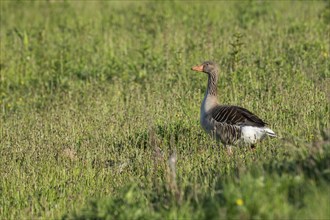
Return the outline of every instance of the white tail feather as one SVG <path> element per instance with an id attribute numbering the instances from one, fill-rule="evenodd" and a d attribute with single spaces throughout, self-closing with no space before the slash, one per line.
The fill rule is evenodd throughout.
<path id="1" fill-rule="evenodd" d="M 272 137 L 276 137 L 276 136 L 275 132 L 268 128 L 265 128 L 264 130 L 268 136 Z"/>
<path id="2" fill-rule="evenodd" d="M 242 126 L 242 136 L 241 138 L 244 143 L 254 144 L 259 141 L 264 139 L 266 136 L 275 137 L 277 137 L 276 136 L 275 132 L 270 129 L 266 127 L 262 127 L 246 126 Z"/>

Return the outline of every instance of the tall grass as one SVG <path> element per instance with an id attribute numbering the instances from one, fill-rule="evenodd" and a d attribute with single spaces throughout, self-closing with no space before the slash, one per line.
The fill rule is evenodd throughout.
<path id="1" fill-rule="evenodd" d="M 49 1 L 45 2 L 1 1 L 0 32 L 0 105 L 1 109 L 0 128 L 0 219 L 32 218 L 103 218 L 107 216 L 113 219 L 166 218 L 191 218 L 200 219 L 237 218 L 326 219 L 330 217 L 329 208 L 330 153 L 329 134 L 330 110 L 329 25 L 330 5 L 326 2 L 268 2 L 250 1 L 228 2 L 89 2 Z M 219 101 L 226 104 L 240 105 L 252 111 L 268 122 L 279 138 L 264 141 L 254 153 L 244 148 L 234 148 L 234 156 L 228 156 L 222 147 L 211 140 L 199 127 L 199 107 L 206 88 L 206 75 L 190 72 L 190 67 L 205 60 L 213 60 L 220 64 Z"/>

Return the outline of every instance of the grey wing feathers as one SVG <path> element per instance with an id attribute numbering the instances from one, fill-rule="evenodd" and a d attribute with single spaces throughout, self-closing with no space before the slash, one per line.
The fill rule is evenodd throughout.
<path id="1" fill-rule="evenodd" d="M 212 109 L 211 110 L 211 114 L 213 119 L 218 122 L 233 125 L 246 125 L 260 127 L 264 127 L 266 124 L 263 120 L 246 109 L 238 106 L 228 106 L 225 105 L 221 106 L 217 106 Z"/>
<path id="2" fill-rule="evenodd" d="M 241 135 L 241 129 L 239 126 L 227 124 L 228 123 L 222 123 L 220 122 L 215 125 L 216 129 L 217 136 L 221 141 L 224 144 L 236 144 L 236 142 L 240 139 Z"/>

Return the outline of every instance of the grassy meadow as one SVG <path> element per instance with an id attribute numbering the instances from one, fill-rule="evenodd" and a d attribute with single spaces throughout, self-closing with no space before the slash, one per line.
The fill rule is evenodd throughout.
<path id="1" fill-rule="evenodd" d="M 245 219 L 330 219 L 330 45 L 330 4 L 326 1 L 223 1 L 198 2 L 170 1 L 164 2 L 110 1 L 0 1 L 0 219 Z M 207 81 L 207 75 L 191 71 L 191 67 L 206 60 L 212 60 L 220 64 L 219 103 L 243 106 L 264 119 L 279 137 L 265 140 L 253 152 L 247 148 L 234 148 L 231 156 L 204 133 L 199 124 L 199 111 Z"/>

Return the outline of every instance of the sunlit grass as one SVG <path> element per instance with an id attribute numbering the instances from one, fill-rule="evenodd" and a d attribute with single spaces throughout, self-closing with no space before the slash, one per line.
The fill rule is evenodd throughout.
<path id="1" fill-rule="evenodd" d="M 329 6 L 324 2 L 193 2 L 62 2 L 55 1 L 39 2 L 1 1 L 0 32 L 0 172 L 0 219 L 35 218 L 92 218 L 109 216 L 113 219 L 164 218 L 226 219 L 230 218 L 251 219 L 329 218 L 329 132 L 330 113 L 329 66 Z M 256 151 L 235 147 L 233 156 L 228 156 L 223 148 L 210 140 L 199 126 L 199 108 L 206 88 L 207 76 L 190 71 L 191 67 L 205 60 L 213 60 L 220 64 L 219 99 L 221 103 L 239 105 L 251 110 L 265 120 L 278 135 L 278 139 L 268 139 L 257 147 Z"/>

